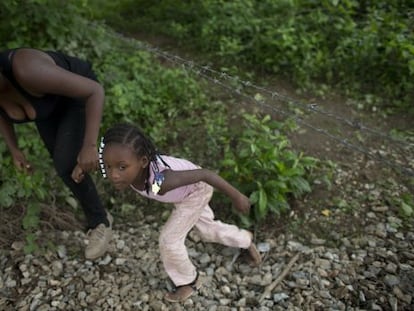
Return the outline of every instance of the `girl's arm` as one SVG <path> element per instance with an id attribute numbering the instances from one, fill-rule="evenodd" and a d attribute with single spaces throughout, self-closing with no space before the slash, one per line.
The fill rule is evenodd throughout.
<path id="1" fill-rule="evenodd" d="M 164 177 L 164 181 L 161 186 L 159 194 L 163 194 L 178 187 L 196 183 L 201 181 L 207 183 L 227 196 L 231 199 L 236 209 L 244 213 L 249 211 L 250 207 L 249 199 L 229 183 L 217 174 L 207 169 L 196 169 L 194 170 L 177 171 L 167 170 L 163 170 Z"/>
<path id="2" fill-rule="evenodd" d="M 104 91 L 102 86 L 97 82 L 93 80 L 71 72 L 56 65 L 51 57 L 44 52 L 32 49 L 20 49 L 14 54 L 13 65 L 13 69 L 16 79 L 23 88 L 34 95 L 41 96 L 45 94 L 55 94 L 75 98 L 84 99 L 86 104 L 86 126 L 82 149 L 78 156 L 78 165 L 82 170 L 87 171 L 96 170 L 98 162 L 98 157 L 96 145 L 100 126 L 104 101 Z"/>

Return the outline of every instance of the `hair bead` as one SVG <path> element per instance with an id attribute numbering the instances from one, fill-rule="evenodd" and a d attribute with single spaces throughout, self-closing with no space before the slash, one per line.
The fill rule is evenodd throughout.
<path id="1" fill-rule="evenodd" d="M 101 141 L 98 150 L 99 158 L 99 162 L 100 170 L 102 174 L 103 178 L 106 178 L 107 176 L 103 159 L 103 152 L 105 144 L 104 143 L 104 137 L 101 137 Z"/>

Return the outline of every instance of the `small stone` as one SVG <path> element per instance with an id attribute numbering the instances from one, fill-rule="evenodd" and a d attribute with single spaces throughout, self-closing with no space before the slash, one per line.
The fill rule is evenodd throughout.
<path id="1" fill-rule="evenodd" d="M 127 259 L 123 258 L 116 258 L 115 261 L 115 265 L 120 266 L 120 265 L 124 265 Z"/>
<path id="2" fill-rule="evenodd" d="M 5 287 L 12 288 L 16 287 L 17 283 L 16 280 L 10 279 L 8 280 L 7 280 L 5 284 L 7 286 Z"/>
<path id="3" fill-rule="evenodd" d="M 211 257 L 207 254 L 205 253 L 201 255 L 199 259 L 200 263 L 202 264 L 206 264 L 210 262 L 211 262 Z"/>
<path id="4" fill-rule="evenodd" d="M 259 252 L 265 253 L 270 251 L 270 244 L 266 242 L 262 242 L 257 244 L 257 248 Z"/>
<path id="5" fill-rule="evenodd" d="M 125 246 L 125 241 L 123 240 L 118 240 L 116 244 L 116 248 L 119 250 L 122 250 Z"/>
<path id="6" fill-rule="evenodd" d="M 273 300 L 276 304 L 277 303 L 281 301 L 289 298 L 289 294 L 288 296 L 287 294 L 282 292 L 283 293 L 277 293 L 273 295 Z"/>
<path id="7" fill-rule="evenodd" d="M 316 245 L 324 245 L 326 242 L 326 240 L 314 237 L 314 238 L 311 239 L 311 244 Z"/>
<path id="8" fill-rule="evenodd" d="M 221 292 L 225 295 L 227 295 L 231 293 L 231 290 L 229 286 L 222 286 L 221 288 Z"/>
<path id="9" fill-rule="evenodd" d="M 57 253 L 59 258 L 61 259 L 66 258 L 67 254 L 67 250 L 65 246 L 63 245 L 59 245 L 57 248 Z"/>
<path id="10" fill-rule="evenodd" d="M 329 260 L 318 258 L 315 259 L 315 264 L 316 266 L 326 270 L 329 270 L 331 267 L 331 262 Z"/>
<path id="11" fill-rule="evenodd" d="M 99 265 L 107 265 L 111 262 L 112 258 L 108 253 L 103 259 L 98 262 Z"/>
<path id="12" fill-rule="evenodd" d="M 52 272 L 53 276 L 57 277 L 61 275 L 63 271 L 63 265 L 61 261 L 56 260 L 52 262 Z"/>
<path id="13" fill-rule="evenodd" d="M 24 242 L 20 241 L 16 241 L 12 243 L 11 248 L 14 250 L 19 251 L 23 250 L 24 246 L 25 246 Z"/>
<path id="14" fill-rule="evenodd" d="M 371 210 L 378 213 L 383 213 L 388 211 L 389 210 L 388 206 L 384 206 L 386 205 L 382 206 L 375 206 L 371 207 Z"/>
<path id="15" fill-rule="evenodd" d="M 385 270 L 389 273 L 394 274 L 396 273 L 398 267 L 397 266 L 397 265 L 391 262 L 389 263 L 388 263 L 386 267 L 385 266 Z"/>
<path id="16" fill-rule="evenodd" d="M 384 283 L 390 287 L 392 287 L 399 284 L 400 282 L 397 276 L 391 274 L 387 274 L 384 278 Z"/>

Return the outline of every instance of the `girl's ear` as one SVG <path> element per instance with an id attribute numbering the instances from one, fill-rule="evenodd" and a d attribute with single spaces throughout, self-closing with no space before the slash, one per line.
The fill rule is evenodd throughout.
<path id="1" fill-rule="evenodd" d="M 143 158 L 142 156 L 140 160 L 141 162 L 142 168 L 146 168 L 149 164 L 150 161 L 149 160 L 147 156 L 143 156 Z"/>

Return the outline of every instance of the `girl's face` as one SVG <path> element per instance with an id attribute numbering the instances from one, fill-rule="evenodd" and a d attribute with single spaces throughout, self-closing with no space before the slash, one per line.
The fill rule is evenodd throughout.
<path id="1" fill-rule="evenodd" d="M 140 190 L 144 188 L 147 172 L 147 167 L 149 163 L 147 156 L 138 157 L 134 151 L 129 146 L 116 143 L 111 143 L 104 146 L 103 159 L 105 166 L 105 170 L 108 178 L 115 188 L 119 190 L 123 190 L 127 188 L 132 184 L 138 189 Z"/>

